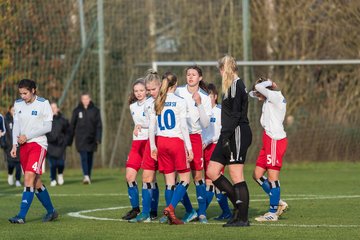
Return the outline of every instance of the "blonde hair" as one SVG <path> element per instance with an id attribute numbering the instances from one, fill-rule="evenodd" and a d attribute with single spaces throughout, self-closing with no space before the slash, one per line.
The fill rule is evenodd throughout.
<path id="1" fill-rule="evenodd" d="M 224 71 L 223 75 L 222 76 L 222 91 L 225 96 L 226 98 L 228 94 L 228 90 L 232 83 L 234 79 L 234 75 L 237 74 L 238 69 L 235 58 L 229 55 L 225 55 L 224 57 L 218 60 L 218 67 L 219 69 Z"/>
<path id="2" fill-rule="evenodd" d="M 144 78 L 145 84 L 149 84 L 148 83 L 156 81 L 159 85 L 161 84 L 161 80 L 159 75 L 158 75 L 157 71 L 156 71 L 152 69 L 148 69 L 145 77 Z"/>
<path id="3" fill-rule="evenodd" d="M 163 75 L 162 80 L 161 87 L 159 91 L 159 94 L 155 101 L 155 109 L 156 115 L 160 115 L 164 107 L 165 102 L 168 90 L 172 87 L 176 85 L 177 81 L 177 79 L 176 75 L 170 72 L 167 72 Z"/>

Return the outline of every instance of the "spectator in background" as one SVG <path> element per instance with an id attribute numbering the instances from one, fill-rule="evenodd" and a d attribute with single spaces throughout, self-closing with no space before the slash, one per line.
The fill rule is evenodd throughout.
<path id="1" fill-rule="evenodd" d="M 77 150 L 80 154 L 81 161 L 84 178 L 83 179 L 83 184 L 91 184 L 91 173 L 93 165 L 93 153 L 97 150 L 97 145 L 101 143 L 102 129 L 102 125 L 100 113 L 99 109 L 98 109 L 91 100 L 90 94 L 84 92 L 81 96 L 79 105 L 73 110 L 72 118 L 70 123 L 71 135 L 71 140 L 75 135 L 75 142 Z"/>
<path id="2" fill-rule="evenodd" d="M 10 153 L 12 146 L 13 141 L 12 139 L 13 121 L 14 111 L 14 107 L 15 106 L 11 105 L 8 110 L 8 111 L 5 116 L 5 118 L 3 122 L 4 123 L 5 131 L 1 141 L 2 141 L 2 147 L 4 148 L 5 158 L 7 162 L 8 172 L 8 184 L 10 185 L 14 185 L 14 178 L 13 174 L 15 169 L 15 178 L 16 182 L 15 183 L 16 187 L 21 187 L 21 183 L 20 181 L 22 172 L 19 157 L 19 149 L 16 151 L 18 151 L 17 156 L 13 158 Z M 2 123 L 1 125 L 1 120 L 2 116 L 0 116 L 0 130 L 3 125 Z"/>
<path id="3" fill-rule="evenodd" d="M 48 133 L 47 132 L 46 136 L 48 140 L 48 149 L 47 156 L 50 166 L 50 180 L 51 178 L 50 186 L 63 185 L 64 182 L 63 173 L 65 165 L 65 148 L 69 145 L 70 141 L 70 125 L 68 120 L 64 118 L 59 109 L 57 103 L 52 103 L 51 106 L 53 114 L 52 131 Z"/>

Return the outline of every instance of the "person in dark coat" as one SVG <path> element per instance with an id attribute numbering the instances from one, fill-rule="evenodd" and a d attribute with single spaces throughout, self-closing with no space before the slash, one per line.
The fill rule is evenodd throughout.
<path id="1" fill-rule="evenodd" d="M 46 134 L 48 141 L 47 158 L 49 162 L 50 166 L 50 180 L 51 178 L 50 186 L 63 185 L 64 181 L 63 175 L 65 164 L 65 158 L 66 148 L 70 142 L 70 125 L 68 119 L 64 118 L 59 109 L 57 103 L 52 103 L 51 106 L 53 112 L 52 131 Z"/>
<path id="2" fill-rule="evenodd" d="M 15 169 L 15 185 L 16 187 L 20 187 L 22 186 L 20 181 L 21 179 L 22 172 L 19 157 L 18 158 L 19 154 L 14 158 L 11 156 L 10 152 L 12 148 L 13 144 L 12 139 L 13 119 L 14 111 L 14 106 L 12 105 L 8 108 L 8 112 L 6 114 L 4 120 L 3 118 L 3 123 L 0 124 L 2 127 L 5 127 L 4 132 L 0 129 L 3 133 L 4 134 L 2 138 L 2 147 L 4 148 L 5 158 L 7 162 L 8 174 L 8 184 L 10 185 L 14 185 L 14 176 L 13 174 Z"/>
<path id="3" fill-rule="evenodd" d="M 85 184 L 90 184 L 91 174 L 93 163 L 93 153 L 97 150 L 97 145 L 101 143 L 102 129 L 102 123 L 100 114 L 100 110 L 96 107 L 92 101 L 90 95 L 87 93 L 83 93 L 81 97 L 79 105 L 73 110 L 71 122 L 71 126 L 72 134 L 75 138 L 75 142 L 76 148 L 80 155 L 83 173 L 84 177 L 83 182 Z"/>

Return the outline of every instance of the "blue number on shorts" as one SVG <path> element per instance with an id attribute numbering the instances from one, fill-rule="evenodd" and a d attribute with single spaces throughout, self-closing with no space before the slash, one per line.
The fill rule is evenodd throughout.
<path id="1" fill-rule="evenodd" d="M 174 128 L 175 126 L 175 113 L 170 109 L 169 109 L 165 111 L 163 115 L 159 115 L 158 116 L 158 122 L 160 130 L 166 130 L 164 129 L 170 130 Z M 162 116 L 164 117 L 164 127 L 162 124 Z M 170 117 L 170 123 L 169 120 L 169 115 Z"/>

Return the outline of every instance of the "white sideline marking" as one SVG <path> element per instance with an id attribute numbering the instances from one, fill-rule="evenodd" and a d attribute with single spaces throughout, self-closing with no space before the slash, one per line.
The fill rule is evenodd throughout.
<path id="1" fill-rule="evenodd" d="M 281 227 L 287 227 L 310 228 L 317 228 L 321 227 L 326 228 L 359 228 L 360 225 L 347 225 L 339 224 L 341 225 L 323 224 L 296 224 L 262 223 L 251 223 L 252 226 Z M 85 210 L 74 212 L 66 213 L 70 216 L 85 219 L 105 221 L 112 221 L 127 222 L 127 220 L 118 219 L 110 218 L 103 217 L 103 218 L 91 216 L 81 215 L 83 214 L 100 211 L 104 211 L 122 209 L 127 209 L 132 207 L 130 206 L 121 206 L 117 207 L 104 208 Z M 306 195 L 309 197 L 297 198 L 286 198 L 286 200 L 292 200 L 290 201 L 299 200 L 313 200 L 334 199 L 341 199 L 360 198 L 360 195 L 350 195 L 336 196 L 314 195 Z M 256 199 L 254 200 L 250 200 L 254 202 L 265 201 L 265 199 Z M 218 223 L 207 223 L 213 225 L 217 225 L 224 224 L 222 221 Z M 158 223 L 157 221 L 149 223 Z M 191 223 L 194 224 L 201 224 L 199 223 Z M 306 196 L 305 194 L 300 196 Z"/>

